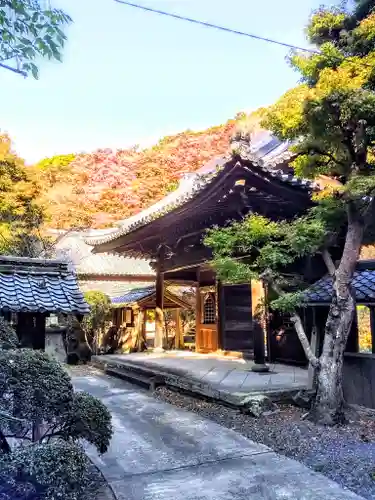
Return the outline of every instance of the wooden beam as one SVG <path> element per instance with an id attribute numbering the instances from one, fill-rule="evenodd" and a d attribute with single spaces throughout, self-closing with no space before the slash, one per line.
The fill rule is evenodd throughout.
<path id="1" fill-rule="evenodd" d="M 173 311 L 173 315 L 175 322 L 176 326 L 175 331 L 175 348 L 178 349 L 184 349 L 184 339 L 181 321 L 181 314 L 180 309 L 174 309 Z"/>
<path id="2" fill-rule="evenodd" d="M 130 282 L 154 282 L 155 278 L 155 275 L 120 275 L 114 274 L 110 275 L 100 274 L 78 274 L 78 280 L 95 281 L 107 281 Z"/>
<path id="3" fill-rule="evenodd" d="M 159 351 L 163 351 L 166 345 L 163 328 L 164 322 L 164 274 L 163 270 L 164 264 L 163 259 L 164 257 L 162 252 L 159 257 L 158 262 L 156 268 L 156 277 L 155 316 L 155 333 L 154 350 Z"/>
<path id="4" fill-rule="evenodd" d="M 254 280 L 250 282 L 251 295 L 252 321 L 253 325 L 254 347 L 254 361 L 255 363 L 252 368 L 252 371 L 261 372 L 265 372 L 269 370 L 269 368 L 265 363 L 265 336 L 266 332 L 265 327 L 265 312 L 263 303 L 264 301 L 264 290 L 262 282 Z"/>
<path id="5" fill-rule="evenodd" d="M 197 273 L 197 280 L 198 284 L 196 288 L 196 323 L 195 344 L 195 348 L 198 353 L 201 347 L 201 299 L 199 283 L 200 276 L 200 271 L 198 268 Z"/>
<path id="6" fill-rule="evenodd" d="M 143 351 L 145 343 L 145 310 L 140 308 L 137 320 L 136 344 L 136 348 L 138 352 L 139 352 Z"/>
<path id="7" fill-rule="evenodd" d="M 224 290 L 221 282 L 218 279 L 216 286 L 217 313 L 217 325 L 218 345 L 218 349 L 225 350 L 225 337 L 224 333 L 225 327 L 225 305 Z"/>
<path id="8" fill-rule="evenodd" d="M 370 320 L 371 330 L 372 348 L 372 353 L 375 354 L 375 307 L 369 307 L 370 313 Z"/>

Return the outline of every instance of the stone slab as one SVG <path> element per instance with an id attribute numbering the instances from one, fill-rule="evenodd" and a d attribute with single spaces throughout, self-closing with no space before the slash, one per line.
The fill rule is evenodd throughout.
<path id="1" fill-rule="evenodd" d="M 253 363 L 242 360 L 232 360 L 196 355 L 192 356 L 188 354 L 186 356 L 175 350 L 175 354 L 169 353 L 160 354 L 138 353 L 123 355 L 109 355 L 94 357 L 95 362 L 111 364 L 128 369 L 138 368 L 142 370 L 148 370 L 155 375 L 163 376 L 166 384 L 211 398 L 220 400 L 235 406 L 242 406 L 248 395 L 263 392 L 278 399 L 279 395 L 284 399 L 287 394 L 291 395 L 301 389 L 306 388 L 308 377 L 307 370 L 295 367 L 290 367 L 283 365 L 271 365 L 272 371 L 265 374 L 252 372 L 251 367 Z"/>
<path id="2" fill-rule="evenodd" d="M 103 400 L 112 413 L 114 433 L 110 450 L 100 458 L 93 447 L 87 447 L 89 455 L 107 478 L 117 480 L 129 475 L 150 472 L 189 465 L 195 465 L 203 462 L 219 460 L 230 457 L 256 454 L 268 451 L 267 447 L 252 442 L 231 430 L 225 429 L 214 423 L 150 397 L 146 391 L 139 390 L 132 385 L 99 373 L 94 376 L 74 378 L 74 385 L 79 390 L 84 390 Z"/>
<path id="3" fill-rule="evenodd" d="M 123 481 L 114 482 L 112 486 L 119 500 L 251 500 L 359 500 L 361 497 L 342 489 L 335 483 L 318 474 L 311 471 L 299 463 L 279 456 L 273 453 L 269 453 L 253 457 L 235 458 L 198 466 L 161 472 L 153 475 L 134 476 Z"/>
<path id="4" fill-rule="evenodd" d="M 228 372 L 227 376 L 222 380 L 220 384 L 223 389 L 232 388 L 241 389 L 243 384 L 249 374 L 245 371 L 241 370 L 233 370 L 229 372 Z"/>

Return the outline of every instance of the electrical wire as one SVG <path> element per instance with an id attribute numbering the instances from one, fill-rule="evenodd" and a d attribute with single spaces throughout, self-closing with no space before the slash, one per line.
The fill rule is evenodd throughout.
<path id="1" fill-rule="evenodd" d="M 113 0 L 117 3 L 149 12 L 158 14 L 199 25 L 238 35 L 243 36 L 273 44 L 287 48 L 306 52 L 317 55 L 322 55 L 318 50 L 304 48 L 269 38 L 264 37 L 250 33 L 241 31 L 195 19 L 156 9 L 123 0 Z"/>

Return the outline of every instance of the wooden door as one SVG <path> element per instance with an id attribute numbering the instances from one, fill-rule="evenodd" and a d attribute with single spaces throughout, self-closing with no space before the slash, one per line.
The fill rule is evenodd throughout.
<path id="1" fill-rule="evenodd" d="M 220 321 L 219 321 L 221 332 L 221 348 L 226 351 L 244 352 L 250 355 L 253 351 L 254 344 L 253 327 L 251 289 L 250 283 L 243 285 L 222 285 L 220 288 L 220 296 L 219 309 Z"/>
<path id="2" fill-rule="evenodd" d="M 206 324 L 201 324 L 199 330 L 196 342 L 196 346 L 197 352 L 207 353 L 217 351 L 218 347 L 218 342 L 217 329 L 215 324 L 210 325 Z"/>
<path id="3" fill-rule="evenodd" d="M 205 294 L 200 293 L 200 290 L 198 286 L 197 290 L 196 301 L 196 337 L 195 341 L 196 345 L 196 351 L 204 353 L 213 352 L 218 349 L 218 331 L 217 327 L 216 322 L 210 323 L 205 322 L 204 314 L 204 310 Z M 212 297 L 216 300 L 215 296 Z M 215 321 L 215 318 L 212 320 Z"/>

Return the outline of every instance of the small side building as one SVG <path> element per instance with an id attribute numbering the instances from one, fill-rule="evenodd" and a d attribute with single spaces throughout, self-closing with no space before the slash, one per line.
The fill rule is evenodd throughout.
<path id="1" fill-rule="evenodd" d="M 0 314 L 14 326 L 22 346 L 37 349 L 45 350 L 54 354 L 63 361 L 66 356 L 61 330 L 46 329 L 46 319 L 52 314 L 74 315 L 80 321 L 85 314 L 89 313 L 89 308 L 78 286 L 76 276 L 68 268 L 67 263 L 59 260 L 48 260 L 22 257 L 0 256 Z"/>
<path id="2" fill-rule="evenodd" d="M 154 347 L 155 331 L 156 287 L 154 286 L 141 288 L 132 290 L 121 296 L 112 299 L 113 315 L 113 324 L 117 332 L 117 343 L 119 348 L 123 351 L 142 350 L 148 347 Z M 164 336 L 166 344 L 165 347 L 179 349 L 184 347 L 184 334 L 181 322 L 181 310 L 192 308 L 189 303 L 166 288 L 164 291 Z"/>
<path id="3" fill-rule="evenodd" d="M 364 406 L 375 409 L 375 260 L 364 260 L 358 262 L 352 284 L 355 291 L 357 308 L 345 350 L 343 383 L 344 393 L 347 402 Z M 318 281 L 308 289 L 305 295 L 305 299 L 308 305 L 305 312 L 305 323 L 315 326 L 315 336 L 316 354 L 320 355 L 322 351 L 325 325 L 329 310 L 332 294 L 332 280 L 331 276 L 325 276 Z M 291 335 L 290 332 L 285 331 L 283 335 Z"/>

